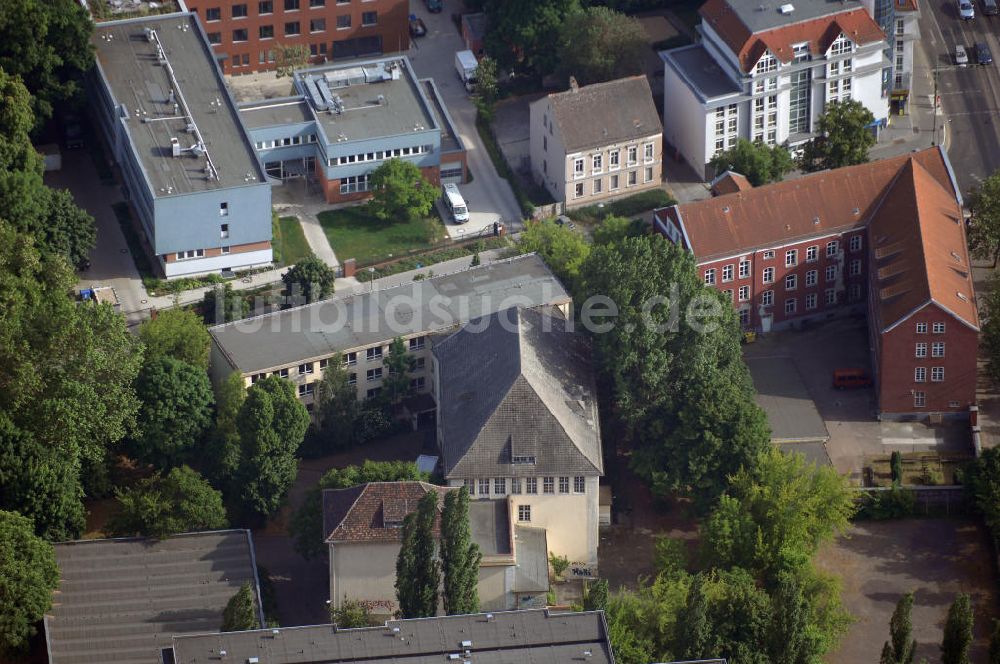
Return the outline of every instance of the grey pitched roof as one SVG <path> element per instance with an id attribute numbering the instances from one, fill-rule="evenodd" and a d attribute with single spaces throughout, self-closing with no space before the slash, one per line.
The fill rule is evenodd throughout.
<path id="1" fill-rule="evenodd" d="M 56 544 L 54 548 L 61 579 L 50 610 L 44 619 L 51 664 L 92 664 L 96 662 L 114 662 L 128 664 L 160 664 L 160 649 L 171 646 L 171 638 L 178 634 L 217 631 L 221 626 L 223 608 L 244 582 L 251 581 L 257 587 L 251 536 L 245 529 L 176 535 L 162 540 L 139 538 L 80 541 Z"/>
<path id="2" fill-rule="evenodd" d="M 580 87 L 547 96 L 566 151 L 572 152 L 645 137 L 662 132 L 662 125 L 654 103 L 651 89 L 645 76 L 639 75 Z"/>
<path id="3" fill-rule="evenodd" d="M 340 352 L 388 341 L 397 336 L 444 331 L 469 320 L 512 306 L 533 306 L 570 303 L 571 297 L 537 254 L 529 254 L 507 260 L 370 292 L 367 287 L 304 306 L 212 327 L 209 332 L 229 364 L 240 372 L 249 373 L 321 358 Z"/>
<path id="4" fill-rule="evenodd" d="M 458 661 L 470 660 L 478 664 L 575 664 L 584 660 L 589 664 L 614 664 L 603 612 L 580 612 L 558 613 L 535 609 L 387 621 L 383 627 L 338 629 L 331 625 L 324 625 L 178 637 L 172 642 L 176 664 L 219 664 L 221 650 L 226 652 L 225 662 L 244 663 L 255 657 L 262 664 L 303 664 L 364 662 L 371 664 L 439 664 L 468 650 L 472 657 L 459 657 Z"/>
<path id="5" fill-rule="evenodd" d="M 547 592 L 549 588 L 548 571 L 548 553 L 546 532 L 544 528 L 529 527 L 520 525 L 515 527 L 515 553 L 517 564 L 513 589 L 515 593 L 537 592 L 542 593 Z"/>
<path id="6" fill-rule="evenodd" d="M 438 361 L 440 396 L 438 415 L 445 478 L 500 477 L 550 475 L 591 475 L 603 473 L 596 393 L 588 341 L 568 329 L 565 319 L 533 310 L 511 308 L 470 322 L 432 350 Z M 515 456 L 534 456 L 534 464 L 512 464 Z"/>

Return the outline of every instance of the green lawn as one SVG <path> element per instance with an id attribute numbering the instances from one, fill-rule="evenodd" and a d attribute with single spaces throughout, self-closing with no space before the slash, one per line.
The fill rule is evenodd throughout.
<path id="1" fill-rule="evenodd" d="M 288 265 L 292 265 L 304 258 L 315 256 L 309 246 L 297 217 L 286 216 L 279 218 L 277 223 L 274 227 L 274 245 L 275 261 Z"/>
<path id="2" fill-rule="evenodd" d="M 415 251 L 424 250 L 433 246 L 447 236 L 447 232 L 440 220 L 436 217 L 407 222 L 401 221 L 385 222 L 369 215 L 366 206 L 361 206 L 328 211 L 318 214 L 319 220 L 333 250 L 341 262 L 354 257 L 358 266 L 370 265 Z"/>

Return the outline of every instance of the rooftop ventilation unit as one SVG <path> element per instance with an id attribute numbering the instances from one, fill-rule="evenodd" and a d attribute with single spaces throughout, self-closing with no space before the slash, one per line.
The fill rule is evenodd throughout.
<path id="1" fill-rule="evenodd" d="M 146 27 L 144 30 L 144 34 L 147 41 L 151 43 L 154 41 L 154 32 L 152 28 Z"/>
<path id="2" fill-rule="evenodd" d="M 327 72 L 323 77 L 330 87 L 335 88 L 347 87 L 353 85 L 363 84 L 367 82 L 365 69 L 362 67 L 351 67 Z"/>
<path id="3" fill-rule="evenodd" d="M 320 94 L 315 80 L 311 77 L 306 77 L 304 81 L 306 92 L 316 110 L 321 111 L 325 110 L 329 107 L 327 103 Z"/>
<path id="4" fill-rule="evenodd" d="M 179 157 L 181 153 L 181 149 L 179 141 L 176 137 L 171 137 L 170 141 L 171 147 L 171 152 L 173 157 Z"/>
<path id="5" fill-rule="evenodd" d="M 794 5 L 788 3 L 785 4 L 780 6 L 778 11 L 783 15 L 790 15 L 794 10 Z"/>

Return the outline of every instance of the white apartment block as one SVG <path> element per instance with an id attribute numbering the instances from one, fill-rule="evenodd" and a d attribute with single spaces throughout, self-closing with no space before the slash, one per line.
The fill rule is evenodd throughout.
<path id="1" fill-rule="evenodd" d="M 878 127 L 888 122 L 891 72 L 884 32 L 858 0 L 831 3 L 824 0 L 795 0 L 785 5 L 763 4 L 756 0 L 709 0 L 701 9 L 701 43 L 661 52 L 664 63 L 664 140 L 698 172 L 711 176 L 707 165 L 715 155 L 734 146 L 739 138 L 771 144 L 799 145 L 815 137 L 817 119 L 831 102 L 852 99 L 860 101 L 873 113 Z"/>
<path id="2" fill-rule="evenodd" d="M 571 78 L 569 91 L 550 94 L 532 103 L 530 107 L 530 155 L 534 180 L 546 187 L 555 200 L 569 207 L 589 205 L 659 187 L 662 179 L 662 128 L 646 76 L 634 76 L 581 87 Z"/>

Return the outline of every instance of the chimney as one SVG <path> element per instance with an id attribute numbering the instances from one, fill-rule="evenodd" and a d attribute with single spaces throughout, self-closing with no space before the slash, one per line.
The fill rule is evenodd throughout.
<path id="1" fill-rule="evenodd" d="M 577 81 L 574 76 L 571 75 L 569 78 L 569 87 L 572 92 L 578 92 L 579 87 Z"/>

